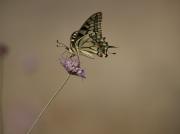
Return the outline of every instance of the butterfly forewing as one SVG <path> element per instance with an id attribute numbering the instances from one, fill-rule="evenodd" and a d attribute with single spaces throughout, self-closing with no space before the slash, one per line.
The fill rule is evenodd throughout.
<path id="1" fill-rule="evenodd" d="M 101 27 L 102 19 L 102 13 L 100 12 L 98 12 L 94 14 L 88 18 L 82 26 L 79 31 L 80 34 L 83 35 L 88 34 L 93 32 L 98 34 L 99 38 L 103 37 L 102 36 L 102 31 Z"/>
<path id="2" fill-rule="evenodd" d="M 80 29 L 72 34 L 71 39 L 72 43 L 76 42 L 79 39 L 84 36 L 88 34 L 96 33 L 96 37 L 94 38 L 99 39 L 102 37 L 101 23 L 102 21 L 102 14 L 103 13 L 99 12 L 97 13 L 96 13 L 89 17 L 84 23 Z M 75 33 L 77 34 L 74 34 Z"/>

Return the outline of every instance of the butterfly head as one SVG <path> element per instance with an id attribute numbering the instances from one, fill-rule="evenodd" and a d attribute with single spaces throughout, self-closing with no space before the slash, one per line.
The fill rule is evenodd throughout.
<path id="1" fill-rule="evenodd" d="M 70 38 L 70 42 L 73 44 L 74 44 L 76 40 L 78 35 L 78 31 L 74 31 L 76 32 L 73 32 Z"/>

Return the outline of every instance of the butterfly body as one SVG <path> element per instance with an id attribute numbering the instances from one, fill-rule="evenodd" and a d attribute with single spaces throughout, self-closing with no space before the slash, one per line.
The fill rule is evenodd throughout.
<path id="1" fill-rule="evenodd" d="M 102 18 L 102 14 L 101 12 L 97 12 L 89 17 L 78 31 L 73 32 L 70 38 L 70 47 L 68 47 L 65 45 L 63 45 L 68 52 L 71 53 L 72 57 L 74 55 L 83 55 L 90 58 L 93 58 L 93 55 L 97 55 L 100 57 L 107 57 L 108 55 L 108 49 L 111 48 L 116 48 L 113 46 L 109 46 L 107 42 L 105 41 L 105 37 L 102 37 L 102 31 L 101 26 Z M 58 43 L 60 44 L 59 41 Z"/>

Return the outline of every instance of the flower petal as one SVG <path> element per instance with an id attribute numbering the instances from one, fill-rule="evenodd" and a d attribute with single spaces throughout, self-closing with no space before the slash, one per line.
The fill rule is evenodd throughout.
<path id="1" fill-rule="evenodd" d="M 74 57 L 62 57 L 60 58 L 60 62 L 65 69 L 69 74 L 78 76 L 83 78 L 87 78 L 85 76 L 85 72 L 80 66 L 80 62 L 78 57 L 76 56 L 72 56 Z"/>

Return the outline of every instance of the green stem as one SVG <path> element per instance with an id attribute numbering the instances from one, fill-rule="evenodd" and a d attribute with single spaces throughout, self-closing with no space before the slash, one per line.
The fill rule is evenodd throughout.
<path id="1" fill-rule="evenodd" d="M 67 79 L 63 82 L 62 86 L 57 90 L 55 92 L 48 102 L 42 109 L 37 117 L 34 121 L 29 129 L 26 134 L 31 134 L 32 131 L 35 126 L 42 116 L 45 111 L 46 111 L 48 107 L 56 97 L 61 90 L 62 92 L 62 90 L 68 81 L 70 77 L 70 75 L 69 73 Z"/>
<path id="2" fill-rule="evenodd" d="M 3 133 L 4 126 L 3 121 L 3 98 L 2 100 L 3 94 L 3 75 L 4 71 L 3 73 L 4 68 L 3 63 L 3 56 L 0 56 L 0 133 L 4 134 Z"/>

